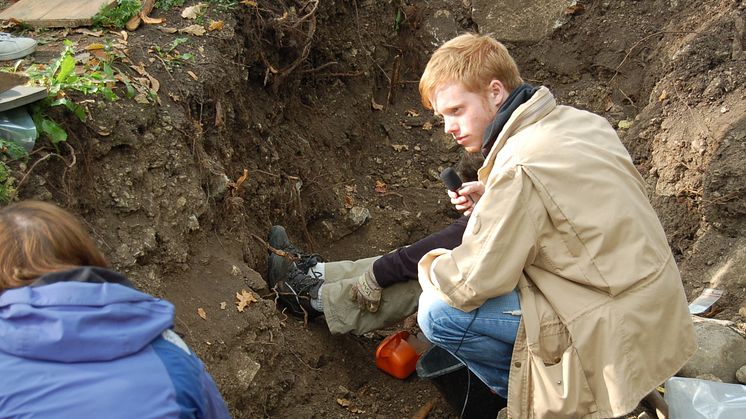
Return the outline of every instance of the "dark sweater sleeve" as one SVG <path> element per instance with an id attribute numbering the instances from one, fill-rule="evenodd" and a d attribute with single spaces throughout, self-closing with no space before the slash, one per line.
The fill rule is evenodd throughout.
<path id="1" fill-rule="evenodd" d="M 429 235 L 407 247 L 400 248 L 383 256 L 373 263 L 373 272 L 379 285 L 385 288 L 396 283 L 417 279 L 417 265 L 420 259 L 429 251 L 437 248 L 452 249 L 460 245 L 469 217 L 463 216 L 441 230 Z"/>

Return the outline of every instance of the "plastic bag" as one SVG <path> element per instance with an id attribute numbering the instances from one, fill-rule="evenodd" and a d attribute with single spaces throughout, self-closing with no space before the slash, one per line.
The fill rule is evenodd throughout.
<path id="1" fill-rule="evenodd" d="M 668 405 L 670 419 L 741 419 L 746 417 L 746 386 L 737 384 L 730 384 L 696 379 L 673 377 L 666 381 L 665 388 L 665 399 Z"/>
<path id="2" fill-rule="evenodd" d="M 0 138 L 14 143 L 24 148 L 30 154 L 35 144 L 38 134 L 36 127 L 31 117 L 25 107 L 21 107 L 8 110 L 0 113 Z"/>

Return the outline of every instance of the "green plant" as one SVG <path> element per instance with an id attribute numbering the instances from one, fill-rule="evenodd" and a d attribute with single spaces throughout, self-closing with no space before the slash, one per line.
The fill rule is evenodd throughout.
<path id="1" fill-rule="evenodd" d="M 167 11 L 175 7 L 179 7 L 183 5 L 185 2 L 185 0 L 157 0 L 155 4 L 155 7 L 163 11 Z"/>
<path id="2" fill-rule="evenodd" d="M 4 204 L 10 201 L 11 197 L 15 195 L 15 178 L 12 177 L 10 169 L 6 163 L 8 161 L 23 159 L 28 156 L 25 149 L 12 142 L 0 138 L 0 204 Z"/>
<path id="3" fill-rule="evenodd" d="M 97 26 L 120 29 L 124 27 L 128 20 L 139 12 L 141 8 L 141 4 L 140 0 L 117 0 L 117 5 L 114 7 L 108 7 L 104 5 L 93 18 L 93 24 Z"/>
<path id="4" fill-rule="evenodd" d="M 83 65 L 76 69 L 77 62 L 74 55 L 73 43 L 65 39 L 63 51 L 60 56 L 51 63 L 46 65 L 35 65 L 28 68 L 26 73 L 34 84 L 45 86 L 48 92 L 48 97 L 32 106 L 32 117 L 39 132 L 45 134 L 55 146 L 59 143 L 67 140 L 67 133 L 59 124 L 47 117 L 46 110 L 52 107 L 63 106 L 73 113 L 83 123 L 87 117 L 85 109 L 68 97 L 67 92 L 74 91 L 80 92 L 86 95 L 100 95 L 109 100 L 115 100 L 119 98 L 113 90 L 116 82 L 115 71 L 111 64 L 112 56 L 108 55 L 110 60 L 90 60 L 89 64 Z M 131 86 L 127 86 L 128 95 L 134 95 L 134 90 Z"/>
<path id="5" fill-rule="evenodd" d="M 158 56 L 166 68 L 170 70 L 175 66 L 180 65 L 189 60 L 194 58 L 194 55 L 190 53 L 180 53 L 177 49 L 178 46 L 188 41 L 188 38 L 184 37 L 180 37 L 174 39 L 171 43 L 164 47 L 153 45 L 151 48 Z"/>

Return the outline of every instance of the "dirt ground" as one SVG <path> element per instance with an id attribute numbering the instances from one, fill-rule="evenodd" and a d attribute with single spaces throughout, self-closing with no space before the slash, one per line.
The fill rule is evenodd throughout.
<path id="1" fill-rule="evenodd" d="M 429 418 L 455 417 L 432 383 L 414 376 L 400 381 L 375 369 L 374 348 L 392 330 L 415 327 L 412 321 L 366 336 L 331 336 L 322 318 L 307 325 L 275 309 L 274 296 L 263 281 L 267 255 L 261 241 L 272 224 L 285 224 L 294 243 L 329 260 L 352 259 L 376 255 L 415 241 L 451 222 L 458 215 L 450 207 L 437 173 L 459 161 L 463 155 L 419 102 L 416 83 L 439 32 L 477 30 L 470 1 L 392 1 L 364 0 L 309 2 L 282 0 L 266 5 L 212 3 L 205 17 L 225 21 L 224 29 L 189 38 L 177 48 L 196 57 L 175 67 L 157 58 L 152 50 L 185 35 L 166 33 L 149 24 L 128 35 L 126 55 L 160 82 L 159 104 L 141 104 L 129 99 L 86 102 L 91 117 L 84 123 L 59 109 L 53 114 L 71 133 L 62 159 L 35 160 L 52 150 L 48 145 L 17 171 L 21 199 L 53 200 L 81 215 L 115 267 L 131 277 L 142 289 L 172 301 L 177 307 L 176 329 L 207 363 L 235 417 L 370 418 L 412 417 L 424 404 L 435 401 Z M 650 197 L 667 232 L 690 302 L 707 286 L 725 290 L 714 317 L 730 320 L 746 330 L 746 113 L 744 5 L 740 0 L 580 1 L 549 36 L 537 42 L 507 43 L 527 82 L 548 86 L 560 102 L 604 115 L 618 131 L 648 185 Z M 64 38 L 75 40 L 81 47 L 97 40 L 75 31 L 48 30 L 29 33 L 43 41 L 32 60 L 45 63 L 58 55 Z M 187 27 L 178 9 L 153 12 L 171 27 Z M 367 208 L 371 217 L 361 228 L 348 221 L 353 207 Z M 259 298 L 240 313 L 236 310 L 236 294 L 244 289 Z"/>

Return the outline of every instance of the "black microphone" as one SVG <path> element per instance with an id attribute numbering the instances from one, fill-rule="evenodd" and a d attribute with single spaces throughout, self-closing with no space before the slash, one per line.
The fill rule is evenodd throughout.
<path id="1" fill-rule="evenodd" d="M 447 167 L 440 173 L 440 177 L 446 186 L 449 191 L 456 192 L 462 187 L 462 181 L 456 171 L 452 167 Z"/>
<path id="2" fill-rule="evenodd" d="M 462 181 L 456 171 L 450 167 L 446 167 L 440 174 L 441 179 L 449 190 L 457 194 L 462 185 Z M 468 200 L 474 204 L 474 200 L 468 195 L 464 195 Z"/>

